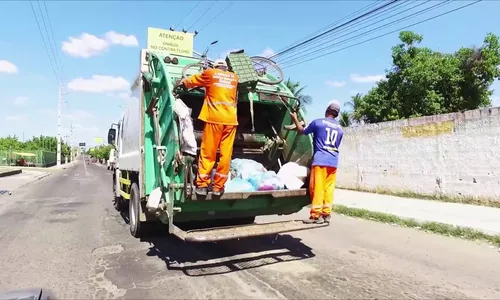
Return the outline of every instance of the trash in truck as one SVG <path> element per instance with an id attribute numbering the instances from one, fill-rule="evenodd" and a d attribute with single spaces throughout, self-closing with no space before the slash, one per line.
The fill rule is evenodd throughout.
<path id="1" fill-rule="evenodd" d="M 180 99 L 176 99 L 174 106 L 174 111 L 179 119 L 179 125 L 181 133 L 182 138 L 181 143 L 181 152 L 183 152 L 195 156 L 197 152 L 197 144 L 194 131 L 193 122 L 191 118 L 191 109 Z"/>
<path id="2" fill-rule="evenodd" d="M 294 162 L 290 162 L 283 165 L 280 169 L 277 175 L 281 180 L 284 184 L 286 188 L 292 190 L 299 189 L 303 186 L 306 179 L 310 172 L 307 167 L 301 166 Z"/>
<path id="3" fill-rule="evenodd" d="M 263 173 L 267 171 L 265 167 L 262 164 L 250 159 L 240 159 L 236 158 L 231 161 L 230 168 L 231 173 L 233 178 L 240 178 L 246 180 L 255 175 Z"/>
<path id="4" fill-rule="evenodd" d="M 243 179 L 239 178 L 233 178 L 232 180 L 226 183 L 225 187 L 225 191 L 228 192 L 242 192 L 240 193 L 249 192 L 253 192 L 257 190 L 247 181 Z"/>
<path id="5" fill-rule="evenodd" d="M 256 190 L 261 191 L 278 190 L 282 190 L 286 187 L 285 186 L 281 181 L 277 174 L 273 171 L 267 171 L 262 173 L 254 175 L 248 179 L 248 180 Z"/>

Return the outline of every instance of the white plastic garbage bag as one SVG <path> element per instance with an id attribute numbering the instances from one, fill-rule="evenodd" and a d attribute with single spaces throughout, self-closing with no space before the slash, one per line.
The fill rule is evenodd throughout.
<path id="1" fill-rule="evenodd" d="M 309 170 L 307 167 L 301 166 L 294 162 L 290 162 L 283 165 L 280 169 L 277 175 L 281 180 L 284 184 L 286 188 L 292 190 L 299 189 L 303 186 L 306 179 L 309 174 Z"/>
<path id="2" fill-rule="evenodd" d="M 225 192 L 238 192 L 242 193 L 247 192 L 252 192 L 256 190 L 249 182 L 243 179 L 239 178 L 233 178 L 232 180 L 226 183 L 225 188 Z"/>
<path id="3" fill-rule="evenodd" d="M 197 152 L 197 144 L 194 132 L 193 121 L 192 123 L 190 108 L 180 99 L 176 99 L 174 107 L 174 111 L 179 118 L 179 122 L 181 133 L 181 151 L 195 156 Z"/>
<path id="4" fill-rule="evenodd" d="M 256 190 L 260 191 L 279 190 L 283 190 L 285 187 L 281 180 L 278 176 L 274 171 L 266 171 L 266 172 L 258 174 L 251 176 L 248 180 Z"/>
<path id="5" fill-rule="evenodd" d="M 233 176 L 233 178 L 240 178 L 246 180 L 255 175 L 263 173 L 267 171 L 265 167 L 261 164 L 255 161 L 248 159 L 238 159 L 238 158 L 231 161 L 230 169 Z"/>

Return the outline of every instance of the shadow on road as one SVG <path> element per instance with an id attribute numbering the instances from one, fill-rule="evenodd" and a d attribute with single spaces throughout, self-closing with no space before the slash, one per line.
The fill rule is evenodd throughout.
<path id="1" fill-rule="evenodd" d="M 155 237 L 141 240 L 150 243 L 151 246 L 147 256 L 155 256 L 163 260 L 169 270 L 176 270 L 181 271 L 188 276 L 198 276 L 217 275 L 255 268 L 278 263 L 300 260 L 314 257 L 315 256 L 311 248 L 303 244 L 300 239 L 287 235 L 275 235 L 271 236 L 254 237 L 238 240 L 221 241 L 216 243 L 187 243 L 173 236 Z"/>
<path id="2" fill-rule="evenodd" d="M 315 256 L 311 248 L 302 243 L 300 239 L 287 234 L 253 237 L 238 240 L 198 243 L 191 243 L 185 242 L 172 235 L 168 235 L 167 227 L 160 223 L 154 224 L 148 224 L 148 237 L 141 238 L 141 242 L 147 242 L 150 246 L 147 256 L 156 257 L 164 261 L 168 270 L 181 271 L 188 276 L 198 276 L 217 275 L 255 268 L 285 262 L 307 259 Z M 216 221 L 214 224 L 208 223 L 192 224 L 196 228 L 228 225 Z M 119 213 L 126 224 L 130 223 L 128 212 L 124 211 Z M 183 228 L 187 230 L 194 228 Z"/>

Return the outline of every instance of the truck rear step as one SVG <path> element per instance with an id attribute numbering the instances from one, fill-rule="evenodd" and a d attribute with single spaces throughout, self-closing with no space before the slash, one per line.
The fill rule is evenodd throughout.
<path id="1" fill-rule="evenodd" d="M 302 220 L 294 220 L 290 221 L 284 221 L 268 223 L 234 226 L 216 227 L 212 228 L 183 231 L 183 230 L 175 226 L 173 234 L 187 242 L 212 242 L 235 239 L 259 236 L 270 235 L 289 232 L 319 228 L 328 226 L 328 223 L 318 224 L 304 224 Z"/>

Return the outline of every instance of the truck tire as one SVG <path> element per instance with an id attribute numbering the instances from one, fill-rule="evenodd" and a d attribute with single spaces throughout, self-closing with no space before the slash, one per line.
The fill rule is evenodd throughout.
<path id="1" fill-rule="evenodd" d="M 130 232 L 133 237 L 140 238 L 143 234 L 144 228 L 143 228 L 145 224 L 141 223 L 140 218 L 141 209 L 140 196 L 139 189 L 136 183 L 133 183 L 131 187 L 129 205 L 129 218 Z"/>
<path id="2" fill-rule="evenodd" d="M 116 177 L 114 172 L 113 175 L 113 197 L 114 195 L 113 205 L 116 210 L 120 212 L 125 211 L 127 208 L 125 201 L 121 196 L 116 196 L 116 188 L 117 190 Z"/>

